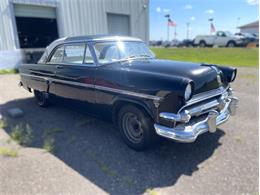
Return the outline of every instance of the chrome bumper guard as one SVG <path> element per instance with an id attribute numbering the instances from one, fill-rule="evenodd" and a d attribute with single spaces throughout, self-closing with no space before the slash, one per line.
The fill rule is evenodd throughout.
<path id="1" fill-rule="evenodd" d="M 232 97 L 232 91 L 230 90 L 222 95 L 218 100 L 214 100 L 205 104 L 198 105 L 194 107 L 191 106 L 190 108 L 186 109 L 180 113 L 176 114 L 170 113 L 160 113 L 160 117 L 173 122 L 174 123 L 179 122 L 179 124 L 173 128 L 168 127 L 158 124 L 154 124 L 155 129 L 157 134 L 159 135 L 176 141 L 188 143 L 190 142 L 194 142 L 199 135 L 208 131 L 212 133 L 216 131 L 217 127 L 218 126 L 224 123 L 232 116 L 236 114 L 236 109 L 239 101 L 236 97 Z M 208 114 L 207 117 L 202 119 L 198 121 L 193 121 L 192 116 L 198 117 L 203 114 Z"/>

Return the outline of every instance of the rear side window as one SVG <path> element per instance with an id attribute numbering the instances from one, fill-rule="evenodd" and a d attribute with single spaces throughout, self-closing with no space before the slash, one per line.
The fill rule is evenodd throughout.
<path id="1" fill-rule="evenodd" d="M 46 63 L 48 57 L 46 49 L 45 51 L 41 57 L 38 61 L 37 63 L 39 64 Z"/>
<path id="2" fill-rule="evenodd" d="M 64 51 L 64 47 L 62 46 L 60 47 L 58 47 L 53 54 L 49 62 L 52 63 L 62 63 L 63 55 Z"/>
<path id="3" fill-rule="evenodd" d="M 83 63 L 85 48 L 85 44 L 79 44 L 75 45 L 66 45 L 65 47 L 63 61 L 64 63 L 68 63 L 81 64 Z"/>

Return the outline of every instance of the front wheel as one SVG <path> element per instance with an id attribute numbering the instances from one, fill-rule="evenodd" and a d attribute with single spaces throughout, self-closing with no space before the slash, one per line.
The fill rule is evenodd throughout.
<path id="1" fill-rule="evenodd" d="M 228 41 L 227 47 L 228 47 L 232 48 L 236 46 L 236 43 L 234 41 L 230 41 L 229 43 Z"/>
<path id="2" fill-rule="evenodd" d="M 48 95 L 44 92 L 39 92 L 41 91 L 34 90 L 34 95 L 38 105 L 41 107 L 45 107 L 49 106 L 49 99 Z"/>
<path id="3" fill-rule="evenodd" d="M 204 48 L 206 47 L 206 42 L 204 41 L 200 41 L 199 43 L 199 47 Z"/>
<path id="4" fill-rule="evenodd" d="M 159 139 L 159 137 L 155 132 L 155 130 L 153 126 L 153 121 L 149 115 L 147 113 L 140 109 L 136 107 L 131 105 L 127 105 L 122 108 L 119 112 L 118 117 L 118 124 L 120 131 L 122 137 L 125 143 L 131 148 L 135 150 L 139 151 L 150 148 L 154 145 L 156 144 Z"/>

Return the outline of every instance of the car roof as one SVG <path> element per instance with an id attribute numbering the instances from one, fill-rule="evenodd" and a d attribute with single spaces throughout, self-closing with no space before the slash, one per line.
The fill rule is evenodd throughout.
<path id="1" fill-rule="evenodd" d="M 66 37 L 67 38 L 63 41 L 67 42 L 82 41 L 101 41 L 112 40 L 116 40 L 133 41 L 141 41 L 140 39 L 128 36 L 120 36 L 104 35 L 90 35 L 86 36 L 82 36 Z"/>
<path id="2" fill-rule="evenodd" d="M 86 36 L 81 36 L 63 37 L 58 39 L 52 42 L 46 49 L 47 55 L 49 55 L 54 48 L 61 44 L 72 43 L 80 42 L 97 41 L 120 41 L 118 40 L 125 41 L 141 41 L 143 40 L 134 37 L 124 36 L 120 36 L 102 35 L 90 35 Z"/>

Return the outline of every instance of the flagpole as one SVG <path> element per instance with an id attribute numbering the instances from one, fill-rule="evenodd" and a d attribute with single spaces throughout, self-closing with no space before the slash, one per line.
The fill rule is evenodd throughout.
<path id="1" fill-rule="evenodd" d="M 187 22 L 187 31 L 186 38 L 189 39 L 189 30 L 190 24 L 191 23 Z"/>
<path id="2" fill-rule="evenodd" d="M 213 22 L 214 18 L 211 18 L 207 20 L 210 22 L 210 35 L 212 35 L 212 30 L 211 29 Z"/>
<path id="3" fill-rule="evenodd" d="M 170 14 L 168 14 L 163 17 L 167 18 L 167 41 L 169 41 L 169 26 Z"/>
<path id="4" fill-rule="evenodd" d="M 238 30 L 239 22 L 241 18 L 239 16 L 237 19 L 236 28 L 236 32 Z"/>
<path id="5" fill-rule="evenodd" d="M 177 37 L 177 33 L 176 30 L 177 26 L 175 26 L 174 29 L 174 37 L 175 41 Z"/>
<path id="6" fill-rule="evenodd" d="M 169 33 L 170 30 L 168 22 L 168 19 L 167 22 L 167 41 L 169 41 L 169 35 L 170 31 Z"/>

